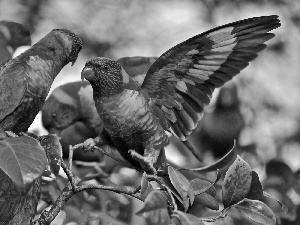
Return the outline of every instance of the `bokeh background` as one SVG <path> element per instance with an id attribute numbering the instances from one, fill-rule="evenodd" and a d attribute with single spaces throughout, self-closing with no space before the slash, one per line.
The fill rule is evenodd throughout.
<path id="1" fill-rule="evenodd" d="M 250 17 L 277 14 L 280 18 L 282 26 L 274 31 L 277 36 L 267 43 L 269 47 L 260 54 L 258 58 L 254 61 L 233 80 L 232 84 L 228 86 L 236 107 L 242 116 L 242 125 L 238 126 L 238 142 L 240 146 L 244 146 L 244 155 L 255 152 L 256 158 L 248 157 L 254 169 L 261 170 L 259 175 L 264 176 L 264 172 L 259 165 L 272 159 L 284 161 L 295 173 L 300 167 L 300 42 L 300 0 L 194 0 L 154 0 L 150 1 L 142 0 L 57 0 L 0 0 L 0 20 L 4 19 L 27 24 L 31 28 L 33 44 L 53 29 L 58 28 L 63 28 L 71 30 L 82 38 L 84 46 L 73 68 L 69 65 L 64 68 L 54 81 L 51 90 L 64 83 L 80 80 L 80 73 L 86 61 L 94 56 L 103 56 L 115 59 L 130 56 L 158 56 L 173 46 L 191 37 L 214 27 Z M 224 122 L 220 116 L 209 116 L 204 125 L 200 123 L 200 128 L 216 123 L 220 124 L 225 132 L 234 132 L 235 119 L 228 123 Z M 190 164 L 191 157 L 183 157 L 179 154 L 173 153 L 171 158 L 174 162 L 184 165 Z M 47 131 L 42 128 L 40 115 L 38 115 L 30 130 L 43 134 Z M 216 108 L 219 91 L 217 91 L 208 110 L 208 115 Z M 192 137 L 196 146 L 198 137 Z M 174 142 L 171 150 L 178 145 Z M 294 202 L 299 203 L 299 199 L 295 198 Z M 16 54 L 23 50 L 19 49 Z M 207 158 L 212 160 L 208 154 Z"/>

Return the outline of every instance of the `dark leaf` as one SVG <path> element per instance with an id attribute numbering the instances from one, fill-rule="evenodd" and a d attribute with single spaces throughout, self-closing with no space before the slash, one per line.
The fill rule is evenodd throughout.
<path id="1" fill-rule="evenodd" d="M 170 217 L 168 213 L 168 209 L 166 208 L 161 208 L 163 209 L 153 210 L 152 211 L 143 213 L 142 216 L 147 222 L 146 224 L 149 225 L 170 225 L 171 222 Z"/>
<path id="2" fill-rule="evenodd" d="M 222 200 L 225 208 L 226 208 L 242 200 L 246 197 L 249 192 L 251 185 L 252 176 L 251 173 L 251 169 L 248 163 L 243 160 L 240 156 L 237 156 L 237 157 L 233 164 L 231 165 L 226 173 L 223 184 L 222 189 Z"/>
<path id="3" fill-rule="evenodd" d="M 209 194 L 207 193 L 203 193 L 201 194 L 196 196 L 193 205 L 191 206 L 190 210 L 192 210 L 191 208 L 196 207 L 197 204 L 201 204 L 210 209 L 215 210 L 219 210 L 219 204 L 215 198 Z"/>
<path id="4" fill-rule="evenodd" d="M 191 208 L 195 208 L 197 204 L 201 204 L 213 210 L 217 210 L 219 209 L 219 205 L 216 199 L 214 198 L 216 194 L 216 190 L 212 183 L 209 182 L 205 180 L 203 180 L 199 178 L 196 178 L 191 181 L 191 184 L 194 190 L 196 197 L 195 195 L 195 199 L 194 203 L 191 207 Z"/>
<path id="5" fill-rule="evenodd" d="M 283 212 L 287 211 L 287 210 L 286 206 L 282 203 L 276 198 L 270 194 L 264 191 L 263 192 L 263 196 L 274 200 L 278 202 L 278 203 L 281 207 L 282 211 L 285 211 Z"/>
<path id="6" fill-rule="evenodd" d="M 162 192 L 158 191 L 153 191 L 147 196 L 145 200 L 145 204 L 141 210 L 140 210 L 135 214 L 139 215 L 143 214 L 141 213 L 148 212 L 154 210 L 165 208 L 167 208 L 167 201 L 166 197 Z"/>
<path id="7" fill-rule="evenodd" d="M 263 198 L 263 191 L 262 186 L 259 179 L 258 174 L 254 171 L 252 171 L 252 178 L 250 190 L 246 198 L 254 200 L 260 200 L 260 202 Z"/>
<path id="8" fill-rule="evenodd" d="M 190 182 L 194 191 L 195 195 L 200 195 L 200 194 L 205 192 L 213 196 L 217 195 L 216 194 L 216 190 L 214 186 L 212 186 L 212 183 L 208 181 L 200 179 L 201 178 L 196 178 L 190 181 Z"/>
<path id="9" fill-rule="evenodd" d="M 18 188 L 6 174 L 0 169 L 0 224 L 13 224 L 18 225 L 25 224 L 29 224 L 30 219 L 31 220 L 35 213 L 37 205 L 40 195 L 40 180 L 36 179 L 33 183 L 31 187 L 26 194 L 21 194 Z"/>
<path id="10" fill-rule="evenodd" d="M 224 156 L 215 163 L 211 165 L 204 167 L 192 169 L 182 168 L 179 170 L 184 170 L 200 172 L 210 172 L 218 170 L 216 169 L 221 169 L 226 166 L 230 164 L 235 159 L 237 154 L 236 155 L 236 151 L 235 142 L 234 145 L 232 149 Z"/>
<path id="11" fill-rule="evenodd" d="M 179 201 L 181 201 L 182 204 L 182 200 L 180 195 L 173 185 L 172 185 L 171 181 L 169 177 L 162 177 L 161 179 L 166 186 L 166 187 L 170 189 L 170 190 L 176 197 Z"/>
<path id="12" fill-rule="evenodd" d="M 40 177 L 44 170 L 47 163 L 46 153 L 38 141 L 32 138 L 25 136 L 20 137 L 5 139 L 0 141 L 0 167 L 12 180 L 22 192 L 26 192 L 31 186 L 33 182 L 36 178 Z"/>
<path id="13" fill-rule="evenodd" d="M 140 196 L 145 199 L 148 195 L 149 194 L 154 190 L 152 187 L 150 183 L 145 175 L 146 174 L 145 171 L 142 177 L 141 183 L 141 187 Z"/>
<path id="14" fill-rule="evenodd" d="M 47 176 L 55 178 L 57 177 L 60 169 L 61 164 L 62 152 L 62 148 L 59 139 L 56 135 L 57 134 L 50 134 L 43 136 L 40 142 L 42 147 L 45 149 L 47 157 L 48 163 L 47 167 L 48 167 L 44 175 Z"/>
<path id="15" fill-rule="evenodd" d="M 152 191 L 146 198 L 144 207 L 135 214 L 142 216 L 145 220 L 146 220 L 148 225 L 168 225 L 171 223 L 167 207 L 167 201 L 166 197 L 162 192 L 158 191 Z"/>
<path id="16" fill-rule="evenodd" d="M 276 220 L 275 215 L 271 209 L 265 204 L 262 201 L 245 199 L 243 201 L 235 205 L 234 207 L 246 216 L 252 220 L 260 224 L 265 225 L 274 225 L 276 224 Z"/>
<path id="17" fill-rule="evenodd" d="M 169 177 L 173 185 L 176 189 L 184 201 L 185 201 L 187 195 L 189 197 L 191 205 L 192 203 L 193 205 L 194 197 L 195 199 L 194 191 L 191 185 L 191 184 L 184 175 L 183 175 L 178 171 L 172 167 L 170 166 L 169 165 L 168 170 Z"/>
<path id="18" fill-rule="evenodd" d="M 175 212 L 179 215 L 179 219 L 182 225 L 204 225 L 204 224 L 199 218 L 194 216 L 190 214 L 185 213 L 180 211 Z"/>
<path id="19" fill-rule="evenodd" d="M 297 193 L 300 194 L 300 170 L 298 170 L 295 174 L 295 181 L 294 188 Z"/>
<path id="20" fill-rule="evenodd" d="M 279 178 L 282 180 L 279 184 L 280 188 L 282 189 L 281 191 L 285 192 L 289 190 L 289 188 L 293 188 L 295 181 L 294 173 L 293 172 L 289 166 L 285 163 L 281 161 L 272 159 L 266 166 L 266 173 L 268 178 L 275 177 Z"/>

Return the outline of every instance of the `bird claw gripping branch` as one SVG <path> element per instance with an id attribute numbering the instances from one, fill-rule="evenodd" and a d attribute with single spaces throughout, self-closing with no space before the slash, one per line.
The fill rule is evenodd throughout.
<path id="1" fill-rule="evenodd" d="M 204 113 L 204 108 L 209 104 L 214 89 L 221 86 L 236 75 L 257 57 L 257 53 L 266 48 L 264 43 L 275 36 L 270 31 L 279 27 L 280 23 L 277 15 L 250 18 L 221 26 L 195 36 L 173 47 L 160 56 L 150 67 L 142 83 L 135 82 L 116 61 L 101 57 L 95 58 L 87 61 L 81 75 L 91 83 L 93 90 L 93 97 L 97 111 L 103 123 L 104 131 L 108 134 L 110 142 L 131 165 L 154 173 L 164 163 L 159 160 L 159 154 L 170 141 L 166 131 L 178 137 L 181 141 L 186 142 L 187 138 L 197 126 Z M 195 149 L 193 153 L 199 158 Z"/>

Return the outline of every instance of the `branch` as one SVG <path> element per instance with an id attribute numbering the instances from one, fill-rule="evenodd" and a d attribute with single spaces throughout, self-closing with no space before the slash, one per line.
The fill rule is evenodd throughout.
<path id="1" fill-rule="evenodd" d="M 98 184 L 85 184 L 79 185 L 80 179 L 74 176 L 72 172 L 71 165 L 72 167 L 72 160 L 70 163 L 70 159 L 72 159 L 73 151 L 79 148 L 83 148 L 83 144 L 79 144 L 74 146 L 70 146 L 69 151 L 70 151 L 69 156 L 70 156 L 69 161 L 70 165 L 68 167 L 62 159 L 61 161 L 61 165 L 68 178 L 69 182 L 67 186 L 63 190 L 49 211 L 44 210 L 38 220 L 34 221 L 34 224 L 47 225 L 51 223 L 55 218 L 61 210 L 65 204 L 71 197 L 77 193 L 90 189 L 98 189 L 112 191 L 116 193 L 126 194 L 127 195 L 135 198 L 141 201 L 146 200 L 138 194 L 137 194 L 140 189 L 140 186 L 135 189 L 131 191 L 127 190 L 126 188 L 120 187 L 107 186 Z"/>

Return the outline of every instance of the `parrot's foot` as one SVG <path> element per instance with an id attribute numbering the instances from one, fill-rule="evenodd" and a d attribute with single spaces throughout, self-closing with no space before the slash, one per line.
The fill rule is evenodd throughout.
<path id="1" fill-rule="evenodd" d="M 139 162 L 141 165 L 143 169 L 145 169 L 146 172 L 150 172 L 151 174 L 155 175 L 157 174 L 157 170 L 154 168 L 154 164 L 153 159 L 149 158 L 150 157 L 145 157 L 138 153 L 134 150 L 129 150 L 128 152 L 131 154 L 132 158 Z"/>

